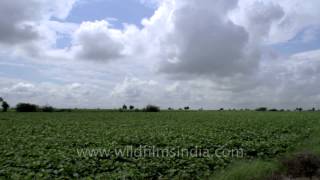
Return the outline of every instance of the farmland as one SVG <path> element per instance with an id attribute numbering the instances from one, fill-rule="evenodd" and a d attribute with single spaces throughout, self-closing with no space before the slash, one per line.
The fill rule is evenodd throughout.
<path id="1" fill-rule="evenodd" d="M 44 113 L 16 113 L 12 112 L 0 114 L 0 177 L 18 179 L 83 178 L 106 178 L 110 179 L 129 178 L 139 179 L 144 178 L 183 178 L 210 177 L 216 172 L 223 170 L 234 162 L 242 160 L 271 159 L 293 150 L 310 137 L 315 128 L 320 125 L 320 115 L 316 112 L 226 112 L 205 111 L 197 112 L 193 111 L 149 113 L 139 112 L 106 112 L 102 111 L 94 112 L 79 111 L 78 112 Z M 127 148 L 138 149 L 142 147 L 155 148 L 163 150 L 169 148 L 174 152 L 184 149 L 190 151 L 195 149 L 205 151 L 208 156 L 194 156 L 171 154 L 173 156 L 143 156 L 139 155 L 119 156 L 114 150 Z M 107 154 L 88 155 L 84 154 L 90 150 L 103 149 L 109 150 Z M 237 152 L 237 156 L 229 152 Z"/>

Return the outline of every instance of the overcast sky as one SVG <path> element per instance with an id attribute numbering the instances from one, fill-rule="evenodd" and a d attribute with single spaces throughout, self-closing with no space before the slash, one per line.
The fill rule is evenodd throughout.
<path id="1" fill-rule="evenodd" d="M 320 108 L 320 0 L 157 0 L 0 0 L 0 95 L 12 105 L 21 102 L 27 102 L 58 107 L 107 108 L 119 107 L 123 104 L 130 104 L 141 107 L 147 104 L 156 104 L 163 108 L 189 106 L 193 108 L 251 108 L 263 106 L 278 108 L 315 107 Z"/>

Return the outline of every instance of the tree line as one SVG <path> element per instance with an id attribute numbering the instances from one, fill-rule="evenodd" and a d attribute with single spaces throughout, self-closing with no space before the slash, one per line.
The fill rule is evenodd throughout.
<path id="1" fill-rule="evenodd" d="M 20 103 L 16 105 L 15 110 L 18 112 L 69 112 L 75 110 L 79 110 L 77 109 L 59 109 L 48 105 L 44 106 L 39 106 L 34 104 L 28 103 Z M 217 111 L 249 111 L 268 112 L 266 111 L 275 112 L 294 111 L 298 112 L 309 111 L 320 111 L 315 108 L 305 110 L 302 108 L 297 108 L 294 110 L 277 109 L 275 108 L 269 109 L 266 107 L 260 107 L 258 108 L 253 110 L 249 109 L 227 109 L 221 108 Z M 121 108 L 118 109 L 119 112 L 160 112 L 160 107 L 155 105 L 148 105 L 145 107 L 141 109 L 134 107 L 136 106 L 130 105 L 128 106 L 124 104 Z M 10 106 L 4 99 L 0 97 L 0 101 L 2 109 L 3 112 L 7 112 L 9 110 Z M 177 111 L 175 110 L 184 111 L 188 111 L 192 109 L 188 106 L 185 107 L 176 109 L 170 107 L 166 110 L 171 111 Z M 203 107 L 197 110 L 199 111 L 203 111 Z M 101 109 L 96 109 L 99 110 Z"/>

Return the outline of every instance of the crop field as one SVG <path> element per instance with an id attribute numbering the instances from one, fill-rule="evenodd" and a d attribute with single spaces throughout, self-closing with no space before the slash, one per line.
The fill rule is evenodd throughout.
<path id="1" fill-rule="evenodd" d="M 217 172 L 226 168 L 232 163 L 237 161 L 255 159 L 271 159 L 294 149 L 311 136 L 312 131 L 320 124 L 320 114 L 313 112 L 226 112 L 205 111 L 145 113 L 141 112 L 109 112 L 72 112 L 50 113 L 16 113 L 12 112 L 0 114 L 0 178 L 23 179 L 63 179 L 88 178 L 123 179 L 155 179 L 162 178 L 166 179 L 179 178 L 183 179 L 211 177 Z"/>

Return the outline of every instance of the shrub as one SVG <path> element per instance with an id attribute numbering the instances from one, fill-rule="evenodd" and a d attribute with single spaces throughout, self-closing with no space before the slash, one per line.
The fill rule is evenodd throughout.
<path id="1" fill-rule="evenodd" d="M 188 106 L 183 108 L 185 109 L 183 110 L 189 110 L 191 108 Z"/>
<path id="2" fill-rule="evenodd" d="M 19 112 L 37 112 L 39 108 L 38 107 L 37 105 L 26 103 L 19 103 L 16 107 L 16 111 Z"/>
<path id="3" fill-rule="evenodd" d="M 287 175 L 293 178 L 303 177 L 307 177 L 311 179 L 311 177 L 315 176 L 320 167 L 320 158 L 314 154 L 309 152 L 305 152 L 297 154 L 295 156 L 288 159 L 286 159 L 282 161 L 282 165 L 286 168 L 287 172 Z"/>
<path id="4" fill-rule="evenodd" d="M 122 108 L 123 110 L 127 110 L 128 109 L 126 105 L 123 105 Z"/>
<path id="5" fill-rule="evenodd" d="M 256 111 L 267 111 L 269 109 L 265 107 L 259 107 L 261 108 L 257 108 Z"/>
<path id="6" fill-rule="evenodd" d="M 143 109 L 147 112 L 160 112 L 160 108 L 158 106 L 152 105 L 147 105 L 145 109 Z"/>
<path id="7" fill-rule="evenodd" d="M 41 111 L 44 112 L 54 112 L 55 110 L 53 107 L 49 106 L 45 106 L 41 108 Z"/>
<path id="8" fill-rule="evenodd" d="M 129 108 L 130 110 L 134 110 L 134 106 L 132 105 L 130 105 Z"/>
<path id="9" fill-rule="evenodd" d="M 54 110 L 57 112 L 72 112 L 72 109 L 56 109 L 58 110 Z"/>
<path id="10" fill-rule="evenodd" d="M 275 109 L 270 109 L 269 111 L 273 112 L 277 112 L 279 110 Z"/>
<path id="11" fill-rule="evenodd" d="M 2 110 L 3 112 L 7 112 L 10 106 L 6 101 L 2 101 L 2 107 L 3 109 Z"/>

